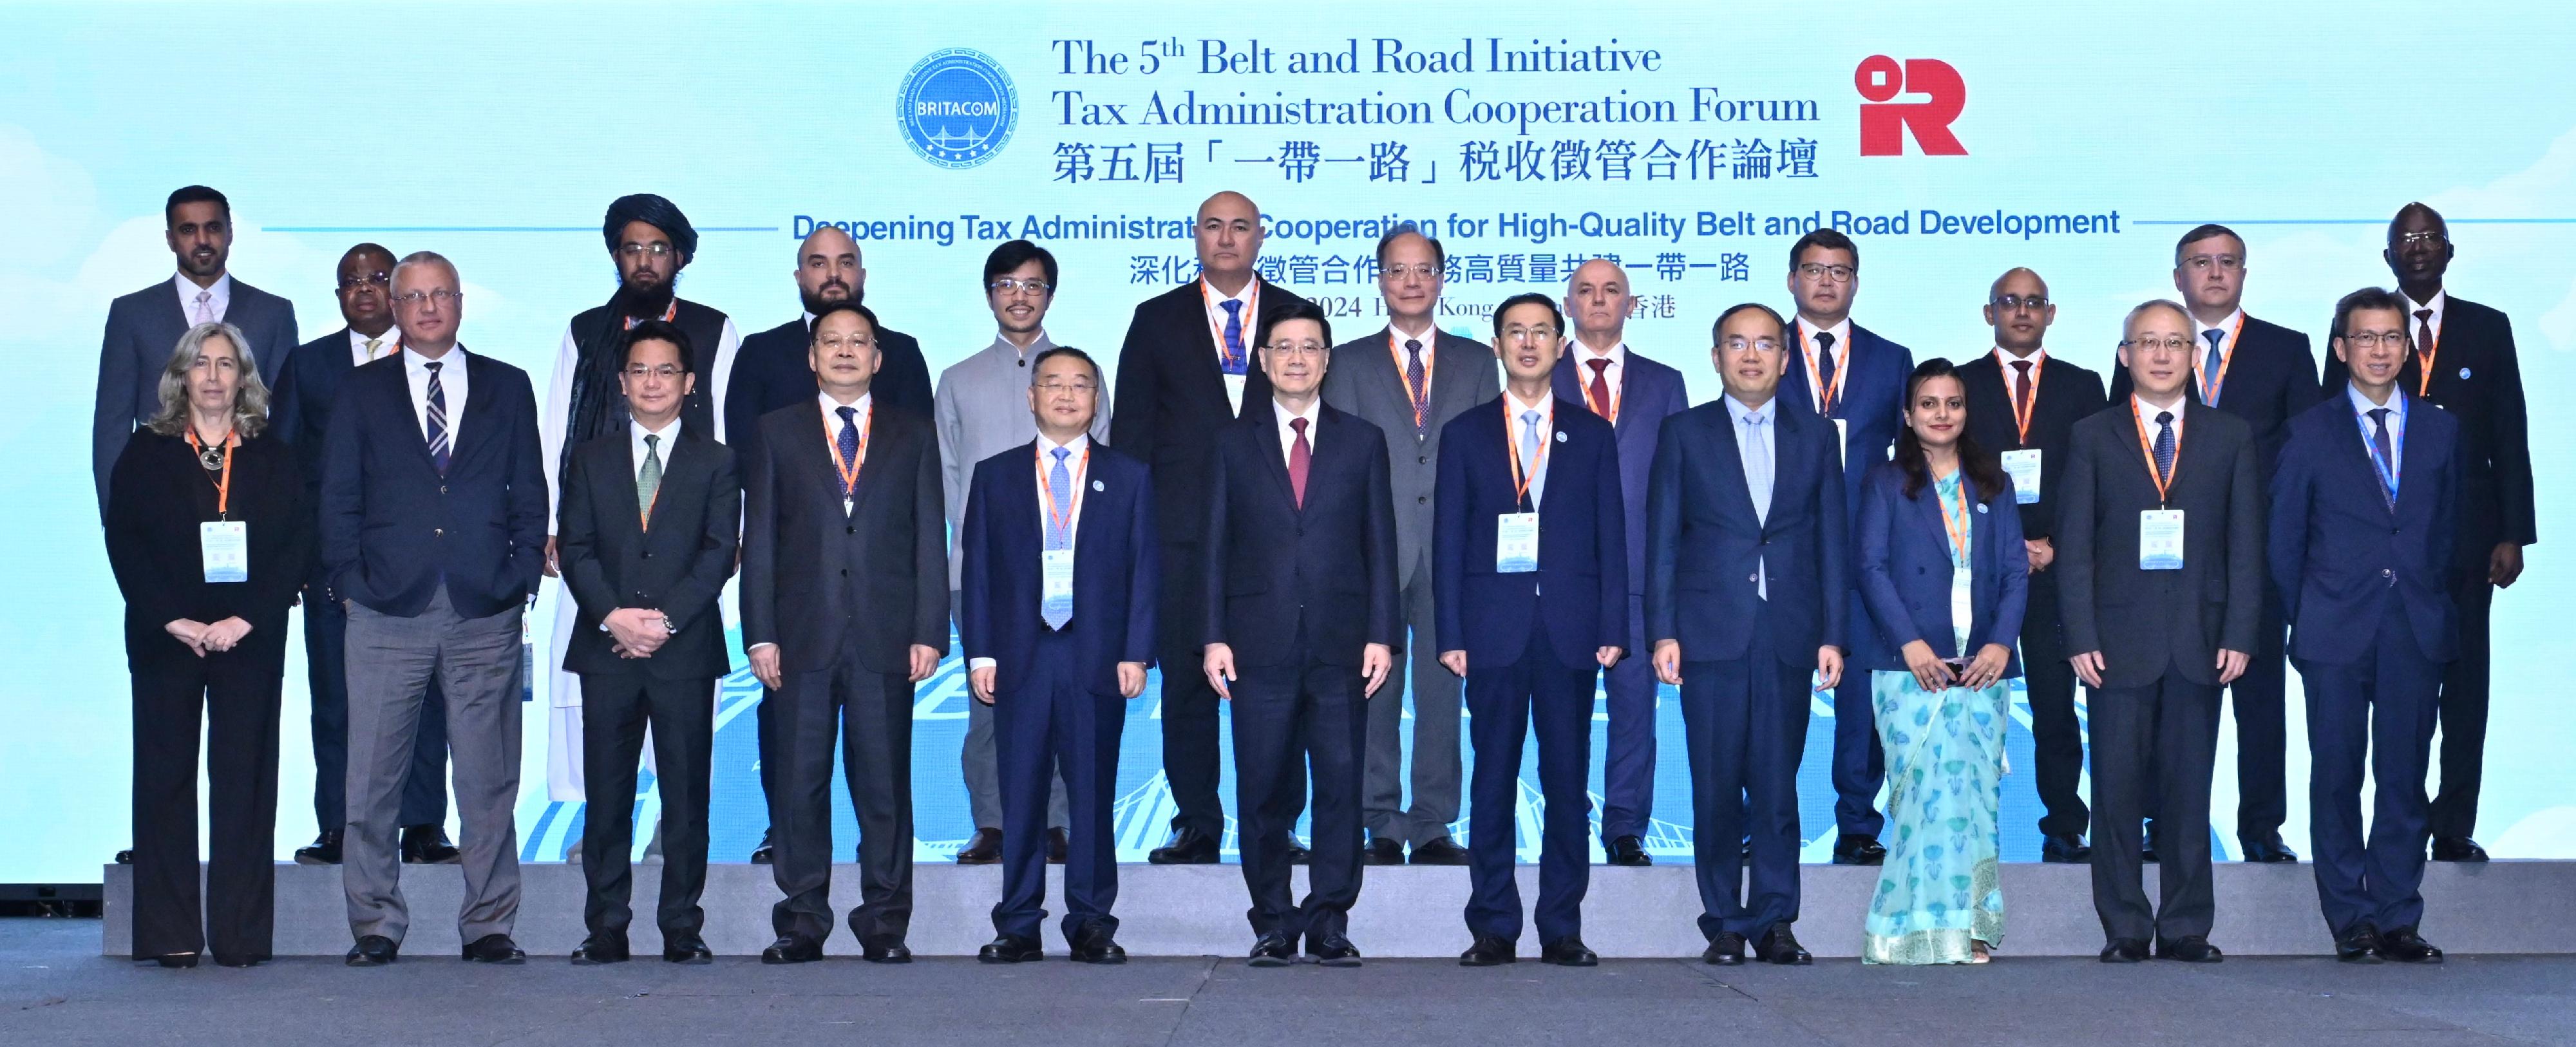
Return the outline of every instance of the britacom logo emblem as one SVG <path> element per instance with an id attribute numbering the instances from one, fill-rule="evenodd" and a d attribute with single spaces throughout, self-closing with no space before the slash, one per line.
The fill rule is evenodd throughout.
<path id="1" fill-rule="evenodd" d="M 946 168 L 967 168 L 985 163 L 1007 143 L 1016 120 L 1016 92 L 1009 77 L 993 59 L 972 49 L 954 48 L 937 51 L 918 62 L 905 77 L 898 96 L 898 123 L 912 149 L 926 161 Z"/>

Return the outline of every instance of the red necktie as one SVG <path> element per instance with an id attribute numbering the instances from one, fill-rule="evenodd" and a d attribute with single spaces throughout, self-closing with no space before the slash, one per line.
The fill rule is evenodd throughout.
<path id="1" fill-rule="evenodd" d="M 2030 410 L 2029 399 L 2029 379 L 2032 363 L 2026 359 L 2011 362 L 2016 372 L 2013 396 L 2016 412 L 2026 412 Z"/>
<path id="2" fill-rule="evenodd" d="M 1611 415 L 1610 397 L 1605 378 L 1607 368 L 1611 361 L 1605 358 L 1595 358 L 1585 361 L 1593 371 L 1587 392 L 1590 405 L 1597 415 L 1607 418 Z"/>
<path id="3" fill-rule="evenodd" d="M 1292 418 L 1289 423 L 1295 435 L 1294 443 L 1288 461 L 1288 470 L 1297 507 L 1302 510 L 1312 455 L 1311 447 L 1306 434 L 1308 419 Z"/>

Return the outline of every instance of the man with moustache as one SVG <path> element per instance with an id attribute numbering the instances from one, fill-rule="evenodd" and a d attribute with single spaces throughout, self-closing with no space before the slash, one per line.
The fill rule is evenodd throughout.
<path id="1" fill-rule="evenodd" d="M 2040 823 L 2043 862 L 2080 864 L 2090 857 L 2085 839 L 2090 815 L 2078 788 L 2083 769 L 2083 737 L 2074 706 L 2074 674 L 2064 644 L 2055 562 L 2054 527 L 2074 423 L 2100 411 L 2106 403 L 2101 375 L 2046 351 L 2042 343 L 2056 313 L 2045 282 L 2029 268 L 2014 268 L 1992 283 L 1983 315 L 1994 332 L 1995 350 L 1958 366 L 1957 374 L 1966 391 L 1970 433 L 1979 447 L 1994 450 L 2013 481 L 2029 564 L 2027 608 L 2019 641 L 2032 720 L 2036 788 L 2044 810 Z"/>
<path id="2" fill-rule="evenodd" d="M 1581 404 L 1614 426 L 1625 527 L 1628 629 L 1621 647 L 1632 652 L 1644 650 L 1645 529 L 1648 482 L 1663 420 L 1689 407 L 1685 381 L 1678 370 L 1634 352 L 1624 341 L 1624 326 L 1638 301 L 1625 271 L 1615 260 L 1593 259 L 1580 264 L 1569 277 L 1563 306 L 1576 337 L 1554 366 L 1552 384 L 1555 397 Z M 1648 658 L 1629 656 L 1601 668 L 1608 706 L 1600 832 L 1609 864 L 1634 867 L 1652 864 L 1642 842 L 1652 814 L 1657 748 L 1657 684 Z"/>
<path id="3" fill-rule="evenodd" d="M 294 447 L 307 484 L 307 504 L 320 505 L 319 490 L 333 403 L 345 378 L 358 366 L 401 352 L 390 299 L 394 255 L 380 245 L 364 243 L 351 247 L 338 262 L 336 294 L 345 328 L 299 347 L 282 368 L 273 401 L 274 429 Z M 298 864 L 338 865 L 342 857 L 348 734 L 346 616 L 341 600 L 318 561 L 303 591 L 303 621 L 308 662 L 314 778 L 314 805 L 319 831 L 314 843 L 295 851 Z M 401 856 L 406 863 L 452 864 L 461 856 L 444 831 L 447 789 L 444 701 L 433 678 L 421 709 L 409 772 L 402 787 L 399 814 Z"/>
<path id="4" fill-rule="evenodd" d="M 2188 392 L 2196 402 L 2244 419 L 2254 430 L 2258 484 L 2269 485 L 2291 420 L 2320 399 L 2316 362 L 2307 335 L 2246 315 L 2241 306 L 2247 268 L 2245 242 L 2226 226 L 2201 225 L 2185 233 L 2177 243 L 2173 279 L 2194 324 L 2193 373 Z M 2245 674 L 2231 688 L 2236 729 L 2239 801 L 2236 831 L 2243 860 L 2251 862 L 2295 862 L 2298 856 L 2278 834 L 2287 814 L 2284 619 L 2279 594 L 2266 587 L 2256 641 Z M 2132 382 L 2124 370 L 2111 376 L 2110 399 L 2115 404 L 2129 397 Z M 2145 853 L 2154 857 L 2163 836 L 2151 805 Z"/>
<path id="5" fill-rule="evenodd" d="M 2447 295 L 2444 279 L 2454 251 L 2442 216 L 2422 203 L 2409 203 L 2391 220 L 2384 255 L 2408 308 L 2413 351 L 2405 362 L 2401 383 L 2423 401 L 2460 419 L 2463 456 L 2451 592 L 2459 618 L 2459 656 L 2445 669 L 2439 702 L 2441 787 L 2430 808 L 2431 857 L 2438 861 L 2486 861 L 2487 853 L 2473 840 L 2491 688 L 2490 623 L 2495 590 L 2513 585 L 2524 568 L 2523 547 L 2537 542 L 2533 473 L 2526 404 L 2510 320 L 2497 309 Z M 2346 379 L 2347 365 L 2330 358 L 2324 381 L 2336 388 Z"/>
<path id="6" fill-rule="evenodd" d="M 1255 266 L 1264 233 L 1260 211 L 1247 197 L 1229 190 L 1209 197 L 1198 209 L 1194 233 L 1201 278 L 1138 304 L 1120 352 L 1110 443 L 1147 463 L 1153 472 L 1165 592 L 1157 623 L 1164 637 L 1157 656 L 1163 665 L 1191 666 L 1200 660 L 1205 516 L 1210 506 L 1212 432 L 1240 414 L 1265 412 L 1271 400 L 1270 381 L 1253 351 L 1255 336 L 1279 317 L 1310 302 L 1257 276 Z M 1171 839 L 1148 855 L 1154 864 L 1216 863 L 1225 828 L 1219 793 L 1218 694 L 1199 673 L 1166 672 L 1161 698 L 1164 770 L 1176 812 Z M 1294 860 L 1301 849 L 1284 825 L 1279 846 Z"/>
<path id="7" fill-rule="evenodd" d="M 1451 419 L 1500 392 L 1490 349 L 1440 330 L 1436 322 L 1444 279 L 1445 252 L 1437 241 L 1409 224 L 1383 236 L 1377 244 L 1378 284 L 1390 320 L 1384 329 L 1336 347 L 1323 386 L 1324 403 L 1374 424 L 1386 435 L 1397 539 L 1397 569 L 1410 648 L 1407 695 L 1369 703 L 1363 813 L 1369 838 L 1363 860 L 1372 865 L 1404 864 L 1409 841 L 1414 865 L 1459 865 L 1468 859 L 1448 829 L 1461 810 L 1461 678 L 1441 664 L 1432 637 L 1437 621 L 1432 560 L 1435 487 L 1444 429 Z M 1406 697 L 1414 713 L 1410 776 L 1412 803 L 1405 805 L 1406 765 L 1402 723 Z"/>

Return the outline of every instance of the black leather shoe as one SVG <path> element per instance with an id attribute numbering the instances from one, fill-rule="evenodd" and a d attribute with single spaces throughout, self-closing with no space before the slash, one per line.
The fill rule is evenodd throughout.
<path id="1" fill-rule="evenodd" d="M 1292 865 L 1308 865 L 1311 858 L 1311 851 L 1291 833 L 1283 833 L 1279 845 L 1283 850 L 1286 862 Z"/>
<path id="2" fill-rule="evenodd" d="M 353 967 L 373 967 L 391 964 L 398 960 L 399 945 L 389 938 L 378 935 L 370 935 L 359 938 L 345 956 L 346 965 Z"/>
<path id="3" fill-rule="evenodd" d="M 2092 849 L 2080 837 L 2051 835 L 2044 837 L 2041 859 L 2044 863 L 2081 864 L 2089 862 Z"/>
<path id="4" fill-rule="evenodd" d="M 1471 947 L 1460 955 L 1460 966 L 1483 967 L 1511 964 L 1517 961 L 1515 944 L 1509 940 L 1489 935 L 1477 935 Z"/>
<path id="5" fill-rule="evenodd" d="M 505 934 L 490 934 L 469 943 L 461 951 L 462 959 L 472 962 L 501 965 L 516 965 L 525 963 L 525 953 Z"/>
<path id="6" fill-rule="evenodd" d="M 1733 932 L 1720 932 L 1710 943 L 1701 955 L 1702 962 L 1713 965 L 1732 966 L 1744 964 L 1746 945 L 1744 937 Z"/>
<path id="7" fill-rule="evenodd" d="M 987 865 L 1000 863 L 1002 834 L 998 829 L 977 828 L 965 846 L 958 851 L 954 858 L 956 865 Z"/>
<path id="8" fill-rule="evenodd" d="M 907 945 L 900 941 L 881 941 L 873 943 L 862 941 L 862 959 L 868 962 L 882 964 L 908 964 L 912 962 L 913 956 Z"/>
<path id="9" fill-rule="evenodd" d="M 233 957 L 218 955 L 213 958 L 217 966 L 238 969 L 255 967 L 271 958 L 267 956 Z"/>
<path id="10" fill-rule="evenodd" d="M 2413 926 L 2393 929 L 2379 936 L 2378 954 L 2385 959 L 2401 963 L 2438 964 L 2443 962 L 2444 954 L 2442 950 L 2421 938 Z"/>
<path id="11" fill-rule="evenodd" d="M 1044 956 L 1040 940 L 1007 934 L 1000 934 L 993 941 L 979 948 L 977 956 L 979 962 L 990 964 L 1011 964 L 1040 961 Z"/>
<path id="12" fill-rule="evenodd" d="M 1780 923 L 1772 926 L 1756 944 L 1755 955 L 1764 962 L 1779 965 L 1807 965 L 1812 963 L 1812 955 L 1796 939 L 1788 923 Z"/>
<path id="13" fill-rule="evenodd" d="M 1843 834 L 1837 841 L 1832 854 L 1832 863 L 1837 865 L 1878 866 L 1883 864 L 1887 853 L 1885 847 L 1873 836 L 1854 834 Z"/>
<path id="14" fill-rule="evenodd" d="M 2365 921 L 2356 925 L 2337 937 L 2335 943 L 2335 955 L 2338 960 L 2345 963 L 2376 964 L 2380 962 L 2381 937 L 2375 925 Z"/>
<path id="15" fill-rule="evenodd" d="M 691 965 L 707 965 L 713 963 L 714 955 L 710 949 L 698 935 L 666 932 L 664 936 L 663 959 L 668 963 Z"/>
<path id="16" fill-rule="evenodd" d="M 193 969 L 199 965 L 199 953 L 189 952 L 151 957 L 150 959 L 159 966 L 166 969 Z"/>
<path id="17" fill-rule="evenodd" d="M 1063 865 L 1067 863 L 1069 852 L 1069 837 L 1067 829 L 1060 827 L 1054 827 L 1047 830 L 1046 860 L 1048 864 Z"/>
<path id="18" fill-rule="evenodd" d="M 815 962 L 825 958 L 820 942 L 791 935 L 781 937 L 763 951 L 760 959 L 763 964 L 795 964 Z"/>
<path id="19" fill-rule="evenodd" d="M 2141 963 L 2147 958 L 2148 952 L 2146 943 L 2141 940 L 2123 938 L 2110 940 L 2099 954 L 2100 963 L 2129 964 Z"/>
<path id="20" fill-rule="evenodd" d="M 2471 838 L 2461 837 L 2435 837 L 2431 845 L 2431 858 L 2436 861 L 2453 862 L 2484 862 L 2490 860 L 2487 852 Z"/>
<path id="21" fill-rule="evenodd" d="M 311 845 L 297 849 L 294 855 L 295 862 L 300 865 L 320 866 L 341 864 L 342 830 L 325 830 L 320 833 Z"/>
<path id="22" fill-rule="evenodd" d="M 1401 865 L 1405 863 L 1405 851 L 1403 843 L 1399 840 L 1387 837 L 1371 837 L 1364 845 L 1362 852 L 1362 864 L 1367 865 Z"/>
<path id="23" fill-rule="evenodd" d="M 765 828 L 760 843 L 749 855 L 748 862 L 755 865 L 771 865 L 774 859 L 774 850 L 770 830 Z"/>
<path id="24" fill-rule="evenodd" d="M 1103 965 L 1124 964 L 1128 958 L 1125 950 L 1114 941 L 1113 934 L 1102 924 L 1095 923 L 1086 926 L 1071 939 L 1069 957 L 1076 962 Z"/>
<path id="25" fill-rule="evenodd" d="M 450 842 L 442 827 L 434 825 L 404 827 L 400 839 L 400 854 L 402 862 L 409 864 L 461 864 L 461 851 Z"/>
<path id="26" fill-rule="evenodd" d="M 1148 853 L 1149 864 L 1162 865 L 1191 864 L 1215 864 L 1218 859 L 1218 839 L 1195 829 L 1176 830 L 1165 845 Z"/>
<path id="27" fill-rule="evenodd" d="M 1347 968 L 1361 966 L 1363 961 L 1360 953 L 1344 934 L 1334 933 L 1323 935 L 1308 935 L 1306 941 L 1306 955 L 1309 960 L 1325 967 Z"/>
<path id="28" fill-rule="evenodd" d="M 1455 842 L 1453 838 L 1445 835 L 1437 839 L 1416 845 L 1411 849 L 1410 862 L 1416 865 L 1449 866 L 1467 866 L 1470 862 L 1470 852 Z"/>
<path id="29" fill-rule="evenodd" d="M 1267 968 L 1285 967 L 1294 963 L 1295 957 L 1294 942 L 1287 936 L 1273 933 L 1259 936 L 1248 954 L 1248 966 Z"/>
<path id="30" fill-rule="evenodd" d="M 133 861 L 133 852 L 130 848 L 117 851 L 113 857 L 114 864 L 131 865 Z"/>
<path id="31" fill-rule="evenodd" d="M 2224 960 L 2223 952 L 2200 936 L 2191 936 L 2172 940 L 2159 940 L 2156 951 L 2157 958 L 2189 963 L 2218 963 Z"/>
<path id="32" fill-rule="evenodd" d="M 593 935 L 584 940 L 570 955 L 570 963 L 585 966 L 627 962 L 631 956 L 628 942 L 623 936 L 613 937 Z"/>
<path id="33" fill-rule="evenodd" d="M 1542 945 L 1541 962 L 1557 966 L 1576 967 L 1594 967 L 1599 963 L 1597 954 L 1586 946 L 1578 936 L 1569 936 Z"/>
<path id="34" fill-rule="evenodd" d="M 2243 861 L 2250 863 L 2296 863 L 2299 859 L 2298 855 L 2282 841 L 2278 833 L 2274 832 L 2265 839 L 2240 839 L 2240 851 Z"/>
<path id="35" fill-rule="evenodd" d="M 1641 837 L 1633 834 L 1618 837 L 1607 842 L 1605 849 L 1607 864 L 1624 867 L 1645 867 L 1653 865 L 1651 858 L 1644 850 Z"/>

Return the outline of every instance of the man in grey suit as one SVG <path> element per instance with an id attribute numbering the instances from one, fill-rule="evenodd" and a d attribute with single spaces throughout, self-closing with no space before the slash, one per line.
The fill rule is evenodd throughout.
<path id="1" fill-rule="evenodd" d="M 228 201 L 218 190 L 193 184 L 172 192 L 165 205 L 165 240 L 177 260 L 178 275 L 113 301 L 105 326 L 95 404 L 93 432 L 93 467 L 100 508 L 104 514 L 109 473 L 131 433 L 159 410 L 159 377 L 180 337 L 195 323 L 224 322 L 244 331 L 263 380 L 274 389 L 285 361 L 297 344 L 297 327 L 290 302 L 233 279 L 226 270 L 233 233 Z"/>
<path id="2" fill-rule="evenodd" d="M 1491 349 L 1437 329 L 1436 319 L 1444 278 L 1445 252 L 1438 242 L 1410 225 L 1384 235 L 1377 245 L 1378 283 L 1391 321 L 1386 328 L 1335 348 L 1322 390 L 1326 404 L 1370 422 L 1386 433 L 1397 534 L 1397 568 L 1405 627 L 1412 633 L 1408 696 L 1414 713 L 1411 807 L 1404 806 L 1404 753 L 1400 734 L 1404 701 L 1373 702 L 1368 705 L 1362 802 L 1367 864 L 1402 864 L 1408 840 L 1414 864 L 1466 865 L 1468 852 L 1451 839 L 1448 826 L 1461 812 L 1460 720 L 1462 679 L 1438 662 L 1430 546 L 1441 431 L 1454 416 L 1499 397 L 1500 383 Z"/>

